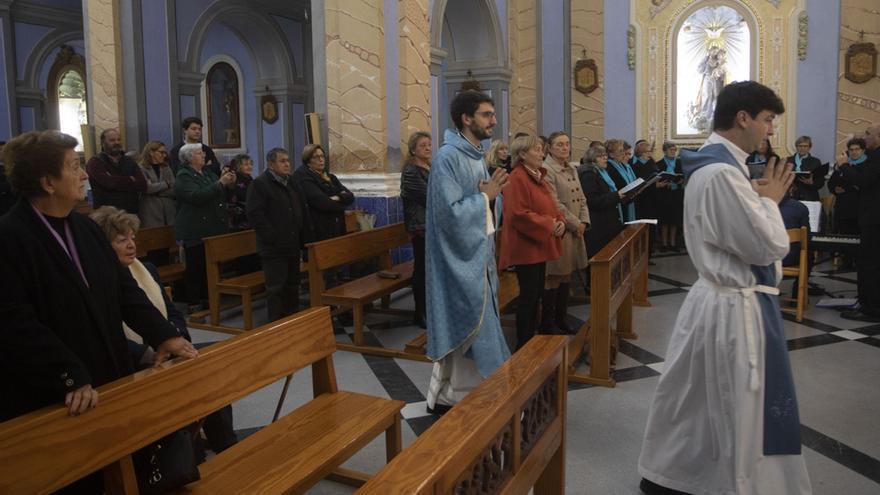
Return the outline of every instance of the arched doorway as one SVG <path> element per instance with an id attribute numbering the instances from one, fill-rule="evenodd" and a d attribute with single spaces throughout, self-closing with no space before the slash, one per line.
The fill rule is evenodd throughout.
<path id="1" fill-rule="evenodd" d="M 85 62 L 83 56 L 76 53 L 73 48 L 67 45 L 62 45 L 48 76 L 47 87 L 48 105 L 47 112 L 48 124 L 50 128 L 59 130 L 76 138 L 79 143 L 75 151 L 83 152 L 83 137 L 80 125 L 88 125 L 87 95 Z"/>

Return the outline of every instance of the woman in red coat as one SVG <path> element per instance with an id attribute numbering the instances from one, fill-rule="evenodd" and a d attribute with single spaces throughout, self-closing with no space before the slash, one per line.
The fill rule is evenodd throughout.
<path id="1" fill-rule="evenodd" d="M 499 264 L 501 269 L 515 266 L 519 287 L 519 301 L 516 315 L 517 349 L 521 347 L 535 334 L 537 323 L 537 312 L 544 283 L 546 262 L 560 258 L 562 251 L 561 237 L 565 234 L 564 218 L 557 208 L 555 197 L 544 180 L 546 169 L 542 168 L 543 156 L 543 144 L 537 137 L 528 135 L 517 138 L 511 143 L 510 150 L 513 168 L 503 195 L 503 221 Z"/>

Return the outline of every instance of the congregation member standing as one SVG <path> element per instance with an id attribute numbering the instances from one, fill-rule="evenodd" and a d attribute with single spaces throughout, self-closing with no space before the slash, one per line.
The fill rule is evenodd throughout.
<path id="1" fill-rule="evenodd" d="M 542 319 L 541 328 L 546 331 L 555 326 L 561 333 L 573 333 L 566 320 L 571 278 L 574 272 L 587 268 L 588 260 L 584 240 L 584 232 L 590 227 L 590 217 L 586 199 L 581 188 L 576 167 L 569 161 L 571 148 L 569 136 L 565 132 L 557 131 L 549 136 L 549 155 L 543 163 L 546 170 L 545 180 L 556 199 L 558 209 L 565 219 L 566 233 L 562 240 L 562 256 L 547 263 L 545 284 L 542 299 Z"/>
<path id="2" fill-rule="evenodd" d="M 508 174 L 501 168 L 489 176 L 480 142 L 491 137 L 496 121 L 493 99 L 480 92 L 469 90 L 460 92 L 451 102 L 450 113 L 457 130 L 446 130 L 443 144 L 432 163 L 426 214 L 426 240 L 427 354 L 434 363 L 427 395 L 427 411 L 441 413 L 461 400 L 509 357 L 510 352 L 501 329 L 498 308 L 498 281 L 494 251 L 495 228 L 489 205 L 507 183 Z"/>
<path id="3" fill-rule="evenodd" d="M 315 241 L 328 239 L 346 234 L 345 217 L 345 209 L 354 202 L 354 195 L 339 180 L 335 175 L 328 173 L 326 165 L 326 152 L 320 144 L 310 144 L 305 146 L 301 155 L 302 165 L 294 172 L 293 177 L 305 195 L 315 235 Z"/>
<path id="4" fill-rule="evenodd" d="M 120 134 L 117 129 L 105 129 L 100 136 L 102 152 L 90 159 L 86 166 L 93 195 L 93 208 L 98 208 L 105 205 L 113 206 L 133 214 L 138 215 L 140 195 L 147 191 L 147 184 L 139 166 L 134 160 L 125 155 Z"/>
<path id="5" fill-rule="evenodd" d="M 621 190 L 630 183 L 636 180 L 636 175 L 626 158 L 626 152 L 624 148 L 624 141 L 617 139 L 610 139 L 605 144 L 605 148 L 609 157 L 608 162 L 611 166 L 607 168 L 607 172 L 614 182 L 616 186 L 617 190 Z M 623 206 L 623 222 L 629 222 L 636 219 L 636 209 L 634 200 Z"/>
<path id="6" fill-rule="evenodd" d="M 795 142 L 796 153 L 786 159 L 786 164 L 791 164 L 796 175 L 795 182 L 796 189 L 795 190 L 794 199 L 804 201 L 820 201 L 819 192 L 824 185 L 825 181 L 820 160 L 810 154 L 812 143 L 810 136 L 799 136 Z"/>
<path id="7" fill-rule="evenodd" d="M 174 190 L 175 177 L 167 158 L 167 152 L 164 143 L 157 141 L 150 141 L 144 146 L 139 163 L 147 184 L 145 192 L 141 195 L 138 213 L 141 228 L 147 228 L 160 227 L 174 224 L 176 213 Z"/>
<path id="8" fill-rule="evenodd" d="M 515 138 L 511 146 L 512 169 L 507 186 L 504 191 L 503 211 L 505 220 L 502 224 L 499 263 L 499 269 L 515 267 L 519 289 L 516 314 L 517 350 L 525 345 L 537 331 L 548 331 L 552 328 L 538 328 L 538 307 L 546 274 L 546 263 L 557 259 L 563 254 L 561 239 L 566 229 L 565 218 L 557 207 L 556 198 L 545 180 L 548 171 L 542 165 L 543 145 L 534 135 Z"/>
<path id="9" fill-rule="evenodd" d="M 197 117 L 187 117 L 182 121 L 181 125 L 183 133 L 183 140 L 174 147 L 170 153 L 170 158 L 172 169 L 176 175 L 183 163 L 179 156 L 180 149 L 187 144 L 200 144 L 205 155 L 205 168 L 218 177 L 222 175 L 220 163 L 211 147 L 206 144 L 202 143 L 203 124 L 201 119 Z"/>
<path id="10" fill-rule="evenodd" d="M 117 263 L 114 252 L 98 225 L 72 209 L 84 199 L 87 176 L 80 166 L 76 139 L 57 131 L 34 131 L 13 138 L 3 150 L 10 184 L 21 197 L 10 211 L 0 219 L 0 321 L 4 322 L 0 336 L 0 392 L 0 421 L 5 421 L 46 406 L 63 404 L 70 416 L 85 413 L 99 403 L 98 387 L 132 373 L 133 369 L 122 327 L 123 321 L 156 350 L 154 362 L 160 362 L 172 355 L 195 357 L 197 352 L 147 299 L 127 270 Z M 97 472 L 66 488 L 70 493 L 103 493 L 102 475 Z"/>
<path id="11" fill-rule="evenodd" d="M 835 233 L 852 236 L 859 236 L 860 232 L 858 220 L 859 216 L 859 190 L 858 186 L 848 184 L 841 179 L 841 173 L 837 166 L 828 182 L 828 190 L 835 195 L 834 214 Z M 852 138 L 847 143 L 847 165 L 852 166 L 857 166 L 867 161 L 866 146 L 864 138 Z M 849 256 L 845 256 L 844 261 L 839 270 L 853 269 L 853 259 Z"/>
<path id="12" fill-rule="evenodd" d="M 408 141 L 408 149 L 407 160 L 401 175 L 401 199 L 403 204 L 405 228 L 410 235 L 413 248 L 414 263 L 412 281 L 415 314 L 413 323 L 422 328 L 426 328 L 425 257 L 425 221 L 429 175 L 431 163 L 432 145 L 431 135 L 427 132 L 417 131 L 412 134 Z"/>
<path id="13" fill-rule="evenodd" d="M 874 123 L 866 129 L 864 137 L 868 158 L 863 162 L 854 166 L 849 163 L 849 157 L 843 153 L 836 162 L 835 167 L 843 183 L 859 188 L 858 224 L 861 231 L 857 267 L 859 302 L 859 309 L 841 313 L 841 318 L 872 323 L 880 323 L 880 254 L 880 190 L 880 123 Z"/>
<path id="14" fill-rule="evenodd" d="M 184 247 L 185 257 L 185 281 L 188 301 L 191 306 L 206 305 L 207 295 L 206 262 L 203 238 L 228 233 L 228 217 L 225 199 L 226 189 L 232 185 L 235 179 L 234 172 L 228 171 L 218 178 L 213 172 L 206 168 L 205 155 L 201 144 L 186 144 L 179 149 L 179 160 L 181 165 L 176 178 L 174 190 L 178 203 L 178 208 L 175 224 L 175 238 Z"/>
<path id="15" fill-rule="evenodd" d="M 510 148 L 507 143 L 501 140 L 493 140 L 485 156 L 490 175 L 498 168 L 504 168 L 509 174 L 511 170 L 511 157 Z"/>
<path id="16" fill-rule="evenodd" d="M 240 231 L 249 229 L 252 227 L 246 214 L 246 202 L 249 189 L 253 181 L 252 175 L 254 166 L 252 158 L 246 154 L 237 154 L 230 161 L 228 167 L 235 175 L 235 181 L 231 187 L 227 192 L 227 206 L 229 210 L 230 226 L 233 231 Z"/>
<path id="17" fill-rule="evenodd" d="M 782 100 L 770 89 L 754 81 L 732 83 L 721 90 L 716 103 L 712 133 L 699 151 L 680 153 L 688 185 L 685 191 L 684 225 L 689 254 L 699 274 L 681 308 L 671 334 L 664 367 L 651 405 L 638 470 L 643 477 L 641 488 L 647 494 L 665 494 L 672 490 L 688 493 L 761 494 L 811 494 L 811 486 L 801 448 L 799 413 L 778 300 L 779 261 L 789 252 L 789 239 L 777 205 L 794 179 L 789 166 L 768 166 L 762 182 L 750 182 L 745 160 L 773 130 L 774 118 L 785 111 Z"/>
<path id="18" fill-rule="evenodd" d="M 608 157 L 604 146 L 596 145 L 588 149 L 584 157 L 584 165 L 579 166 L 579 179 L 590 212 L 591 226 L 584 233 L 587 255 L 590 259 L 623 230 L 622 217 L 622 202 L 626 198 L 618 189 L 608 172 Z"/>
<path id="19" fill-rule="evenodd" d="M 291 177 L 292 167 L 288 151 L 282 148 L 273 148 L 266 156 L 267 170 L 253 180 L 246 198 L 246 216 L 256 232 L 258 253 L 260 257 L 265 278 L 268 322 L 274 321 L 297 312 L 299 308 L 300 264 L 302 249 L 311 238 L 308 208 L 304 193 Z"/>
<path id="20" fill-rule="evenodd" d="M 657 182 L 656 201 L 656 210 L 659 223 L 660 243 L 659 250 L 664 251 L 678 251 L 677 240 L 678 230 L 682 223 L 684 194 L 683 177 L 679 178 L 662 179 Z M 658 172 L 682 175 L 681 161 L 677 158 L 677 147 L 674 142 L 666 141 L 663 145 L 664 158 L 658 163 Z"/>
<path id="21" fill-rule="evenodd" d="M 756 151 L 750 154 L 746 162 L 750 172 L 750 179 L 760 179 L 763 175 L 764 170 L 768 164 L 772 165 L 779 161 L 780 157 L 774 152 L 769 139 L 765 139 Z"/>

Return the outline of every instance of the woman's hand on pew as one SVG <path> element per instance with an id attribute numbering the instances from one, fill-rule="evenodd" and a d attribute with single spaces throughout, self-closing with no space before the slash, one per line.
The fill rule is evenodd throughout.
<path id="1" fill-rule="evenodd" d="M 157 366 L 163 362 L 174 356 L 189 358 L 194 358 L 198 356 L 198 352 L 191 343 L 182 337 L 177 337 L 166 340 L 162 343 L 156 351 L 154 357 L 154 365 Z"/>
<path id="2" fill-rule="evenodd" d="M 88 384 L 66 394 L 65 401 L 65 406 L 68 407 L 68 412 L 70 416 L 76 416 L 84 413 L 98 404 L 98 392 L 91 387 L 92 386 Z"/>

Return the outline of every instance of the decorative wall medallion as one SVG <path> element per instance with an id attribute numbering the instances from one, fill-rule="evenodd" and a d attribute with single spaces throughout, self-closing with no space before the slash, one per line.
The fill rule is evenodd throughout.
<path id="1" fill-rule="evenodd" d="M 668 6 L 671 0 L 651 0 L 651 7 L 649 8 L 650 18 L 652 19 L 659 13 Z"/>
<path id="2" fill-rule="evenodd" d="M 781 2 L 781 0 L 767 0 L 776 8 L 778 8 Z"/>
<path id="3" fill-rule="evenodd" d="M 630 24 L 627 31 L 627 63 L 630 70 L 635 70 L 635 60 L 636 38 L 636 29 L 634 25 Z"/>
<path id="4" fill-rule="evenodd" d="M 574 70 L 574 75 L 575 89 L 585 95 L 589 95 L 593 91 L 598 88 L 598 68 L 594 59 L 581 59 L 576 64 Z"/>
<path id="5" fill-rule="evenodd" d="M 273 124 L 278 120 L 277 99 L 273 96 L 275 95 L 268 94 L 261 96 L 261 114 L 263 121 L 269 124 Z"/>
<path id="6" fill-rule="evenodd" d="M 867 82 L 877 75 L 877 49 L 873 43 L 865 42 L 851 45 L 846 52 L 845 61 L 845 76 L 847 80 L 859 84 Z"/>
<path id="7" fill-rule="evenodd" d="M 798 17 L 798 38 L 797 47 L 798 59 L 803 62 L 807 57 L 808 35 L 808 15 L 806 12 L 802 12 Z"/>

